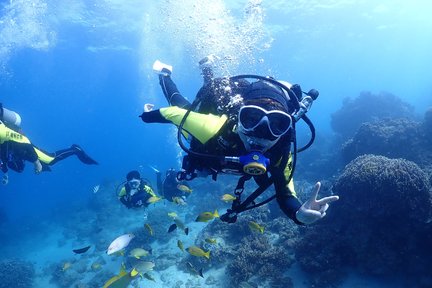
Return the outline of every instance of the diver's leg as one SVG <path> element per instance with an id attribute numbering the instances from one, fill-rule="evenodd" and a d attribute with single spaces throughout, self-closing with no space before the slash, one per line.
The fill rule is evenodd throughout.
<path id="1" fill-rule="evenodd" d="M 73 155 L 76 155 L 80 161 L 84 163 L 89 165 L 94 164 L 99 164 L 94 160 L 88 155 L 87 155 L 81 147 L 75 144 L 74 144 L 69 148 L 68 148 L 56 151 L 54 160 L 49 163 L 49 165 L 52 165 L 56 163 Z"/>

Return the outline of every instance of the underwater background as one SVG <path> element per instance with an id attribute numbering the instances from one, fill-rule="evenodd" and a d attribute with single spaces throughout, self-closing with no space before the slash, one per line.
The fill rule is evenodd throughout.
<path id="1" fill-rule="evenodd" d="M 148 258 L 156 264 L 151 274 L 154 280 L 137 278 L 130 284 L 136 287 L 432 287 L 432 276 L 427 268 L 432 266 L 431 182 L 432 174 L 432 84 L 430 73 L 432 44 L 431 2 L 425 0 L 397 1 L 283 1 L 251 0 L 223 1 L 55 0 L 14 1 L 0 1 L 0 103 L 21 115 L 24 134 L 39 147 L 51 152 L 78 143 L 98 162 L 99 166 L 87 166 L 72 158 L 56 164 L 50 172 L 35 175 L 30 162 L 22 174 L 9 171 L 9 184 L 0 187 L 0 287 L 100 287 L 118 273 L 122 262 L 129 268 L 133 266 L 127 250 L 125 256 L 107 256 L 105 252 L 112 240 L 125 233 L 134 233 L 135 237 L 127 249 L 146 246 L 154 251 Z M 151 66 L 156 59 L 174 66 L 172 77 L 183 94 L 191 101 L 202 84 L 198 61 L 210 54 L 220 57 L 217 75 L 256 74 L 300 84 L 305 91 L 315 88 L 321 93 L 308 115 L 315 125 L 317 138 L 312 148 L 300 154 L 294 179 L 299 197 L 304 202 L 316 181 L 323 181 L 322 196 L 336 194 L 342 198 L 330 207 L 327 217 L 310 227 L 299 227 L 283 215 L 273 203 L 240 216 L 236 224 L 226 224 L 217 219 L 207 223 L 193 222 L 198 213 L 218 209 L 220 214 L 230 206 L 219 197 L 234 190 L 237 178 L 223 175 L 215 182 L 209 178 L 190 182 L 193 191 L 185 207 L 162 201 L 145 210 L 129 211 L 116 198 L 116 190 L 130 170 L 138 170 L 156 186 L 156 179 L 150 165 L 162 171 L 172 167 L 179 169 L 182 155 L 177 143 L 175 128 L 169 125 L 145 124 L 139 118 L 144 103 L 154 103 L 157 108 L 167 104 Z M 179 238 L 188 246 L 197 245 L 212 251 L 210 261 L 192 256 L 176 247 Z M 172 221 L 166 214 L 175 211 L 190 228 L 191 234 L 166 233 Z M 248 221 L 258 222 L 266 228 L 263 234 L 248 229 Z M 186 269 L 186 262 L 204 270 L 204 279 Z M 307 143 L 309 135 L 307 129 L 298 129 L 299 142 Z M 86 254 L 75 255 L 71 249 L 92 245 Z M 148 222 L 155 234 L 150 236 L 142 226 Z M 216 246 L 203 241 L 208 237 L 218 238 Z"/>

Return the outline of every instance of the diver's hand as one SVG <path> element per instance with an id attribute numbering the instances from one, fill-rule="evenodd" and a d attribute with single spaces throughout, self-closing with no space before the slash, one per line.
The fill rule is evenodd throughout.
<path id="1" fill-rule="evenodd" d="M 339 199 L 339 196 L 333 196 L 325 197 L 321 199 L 317 200 L 318 193 L 321 186 L 321 182 L 317 182 L 314 187 L 314 191 L 310 199 L 305 202 L 296 213 L 296 217 L 299 222 L 306 224 L 310 224 L 322 218 L 326 215 L 326 211 L 329 207 L 329 203 L 330 203 Z"/>
<path id="2" fill-rule="evenodd" d="M 8 174 L 5 173 L 2 178 L 2 183 L 3 185 L 7 185 L 8 183 Z"/>
<path id="3" fill-rule="evenodd" d="M 34 163 L 34 171 L 37 175 L 38 174 L 42 172 L 42 165 L 40 161 L 38 160 L 37 159 Z"/>
<path id="4" fill-rule="evenodd" d="M 144 112 L 149 112 L 153 110 L 154 104 L 153 104 L 148 103 L 144 104 Z"/>

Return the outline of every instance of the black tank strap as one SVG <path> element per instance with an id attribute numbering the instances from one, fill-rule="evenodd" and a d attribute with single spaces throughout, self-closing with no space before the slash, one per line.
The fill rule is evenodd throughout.
<path id="1" fill-rule="evenodd" d="M 226 213 L 220 217 L 221 220 L 228 223 L 232 223 L 236 222 L 237 218 L 237 214 L 263 205 L 269 202 L 275 198 L 275 195 L 264 201 L 257 204 L 255 203 L 255 199 L 261 195 L 273 182 L 272 178 L 267 178 L 267 181 L 259 186 L 254 192 L 245 199 L 245 201 L 241 202 L 241 196 L 244 189 L 244 183 L 253 177 L 250 175 L 243 175 L 239 180 L 234 192 L 237 198 L 233 201 L 231 209 L 228 209 Z"/>

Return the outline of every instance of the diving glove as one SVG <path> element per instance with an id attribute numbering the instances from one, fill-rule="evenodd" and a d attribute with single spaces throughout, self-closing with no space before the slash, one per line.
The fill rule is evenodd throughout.
<path id="1" fill-rule="evenodd" d="M 172 72 L 173 68 L 172 66 L 161 62 L 158 60 L 156 60 L 153 64 L 153 71 L 158 74 L 161 75 L 166 76 L 170 76 Z"/>

